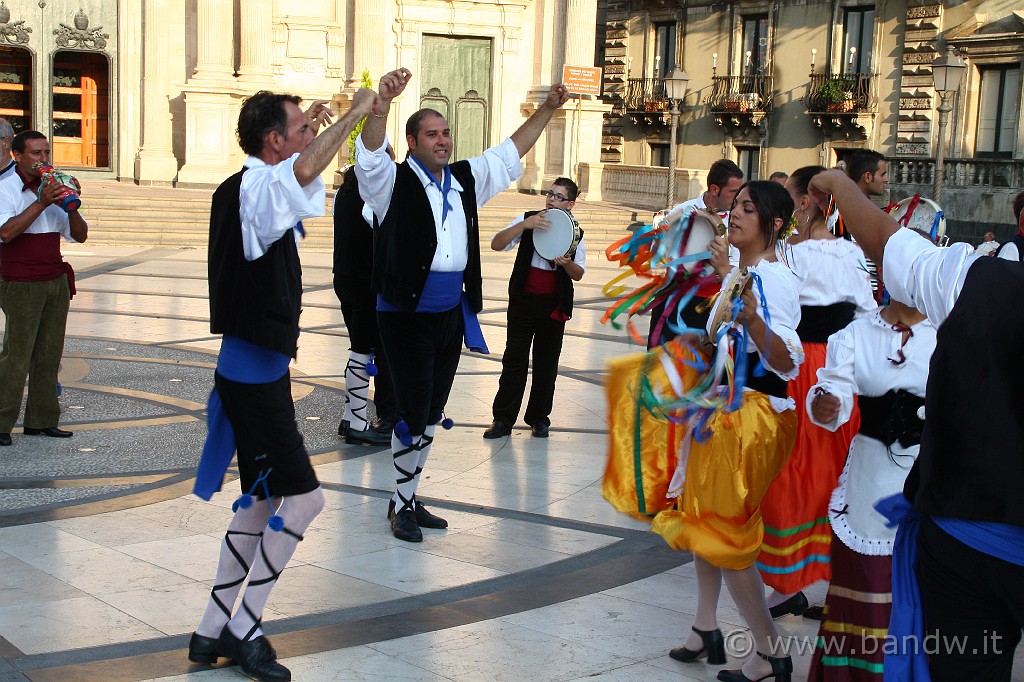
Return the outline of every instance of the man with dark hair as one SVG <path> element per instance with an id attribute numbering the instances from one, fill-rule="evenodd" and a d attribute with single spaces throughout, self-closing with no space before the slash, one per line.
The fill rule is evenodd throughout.
<path id="1" fill-rule="evenodd" d="M 847 174 L 858 186 L 866 197 L 882 196 L 888 180 L 887 169 L 887 163 L 883 155 L 873 150 L 861 149 L 851 154 L 847 160 Z"/>
<path id="2" fill-rule="evenodd" d="M 743 172 L 737 164 L 727 159 L 720 159 L 712 164 L 707 175 L 707 190 L 699 196 L 673 207 L 670 212 L 682 210 L 684 215 L 695 209 L 703 209 L 715 214 L 728 226 L 729 214 L 734 200 L 743 182 Z M 651 310 L 651 325 L 647 348 L 653 348 L 673 338 L 676 334 L 669 328 L 669 321 L 674 323 L 679 316 L 686 326 L 695 329 L 705 329 L 710 313 L 710 306 L 705 303 L 720 290 L 720 282 L 712 281 L 700 285 L 687 305 L 679 312 L 677 306 L 667 310 L 665 301 L 658 304 Z M 738 262 L 738 251 L 730 246 L 730 262 Z"/>
<path id="3" fill-rule="evenodd" d="M 545 214 L 554 209 L 560 209 L 570 214 L 579 192 L 578 186 L 570 178 L 560 177 L 555 179 L 546 194 L 545 210 L 525 212 L 491 239 L 491 248 L 496 251 L 507 251 L 519 246 L 509 285 L 509 305 L 507 311 L 507 338 L 498 390 L 492 405 L 493 422 L 483 435 L 487 440 L 508 436 L 519 415 L 528 376 L 531 344 L 533 348 L 532 386 L 524 418 L 535 437 L 548 438 L 558 364 L 566 321 L 571 318 L 573 301 L 573 281 L 579 281 L 584 274 L 586 255 L 582 238 L 570 253 L 547 261 L 534 250 L 534 233 L 550 226 Z"/>
<path id="4" fill-rule="evenodd" d="M 14 137 L 11 143 L 14 154 L 15 169 L 0 178 L 0 303 L 6 318 L 3 347 L 0 357 L 0 446 L 12 446 L 11 430 L 19 415 L 25 384 L 28 378 L 28 392 L 23 429 L 25 434 L 62 438 L 72 437 L 72 432 L 57 428 L 60 412 L 57 396 L 57 376 L 62 355 L 70 300 L 75 293 L 73 269 L 61 256 L 60 239 L 81 244 L 88 238 L 88 225 L 77 210 L 66 211 L 57 204 L 66 188 L 55 181 L 44 185 L 37 164 L 50 165 L 50 146 L 46 136 L 30 129 Z"/>
<path id="5" fill-rule="evenodd" d="M 814 176 L 810 185 L 820 206 L 832 195 L 843 212 L 857 216 L 850 229 L 868 257 L 883 264 L 885 284 L 892 296 L 924 313 L 937 329 L 937 343 L 930 362 L 920 452 L 905 482 L 903 505 L 892 499 L 883 501 L 886 515 L 901 520 L 893 556 L 893 610 L 886 646 L 885 679 L 922 679 L 913 674 L 926 666 L 933 682 L 976 680 L 1009 682 L 1024 623 L 1024 505 L 1019 501 L 1024 484 L 1024 334 L 1024 269 L 996 258 L 981 257 L 963 241 L 941 249 L 898 223 L 869 202 L 842 173 L 830 171 Z M 976 429 L 981 422 L 995 425 L 991 428 Z"/>
<path id="6" fill-rule="evenodd" d="M 1024 263 L 1024 219 L 1021 218 L 1024 213 L 1024 192 L 1020 192 L 1013 198 L 1012 207 L 1015 221 L 1018 227 L 1016 234 L 1001 245 L 995 252 L 995 256 L 1002 259 Z"/>
<path id="7" fill-rule="evenodd" d="M 448 522 L 427 511 L 414 495 L 455 377 L 464 335 L 469 349 L 487 352 L 476 316 L 483 306 L 477 209 L 521 175 L 520 157 L 533 147 L 547 123 L 569 96 L 563 85 L 553 85 L 545 101 L 506 141 L 479 156 L 449 164 L 454 145 L 448 123 L 438 111 L 418 110 L 406 126 L 409 157 L 398 165 L 387 155 L 386 122 L 391 102 L 404 91 L 412 74 L 402 67 L 382 77 L 379 88 L 378 108 L 366 123 L 356 143 L 356 168 L 361 195 L 375 216 L 373 283 L 377 292 L 379 328 L 394 380 L 399 418 L 392 440 L 392 453 L 396 476 L 396 491 L 388 505 L 393 535 L 403 541 L 422 542 L 421 527 L 446 528 Z"/>
<path id="8" fill-rule="evenodd" d="M 769 176 L 769 180 L 776 182 L 784 186 L 789 178 L 788 174 L 782 171 L 776 171 Z"/>
<path id="9" fill-rule="evenodd" d="M 242 491 L 221 547 L 216 579 L 206 611 L 189 644 L 189 661 L 212 664 L 218 656 L 235 660 L 246 674 L 260 680 L 291 680 L 290 671 L 276 661 L 276 654 L 261 630 L 261 620 L 267 598 L 309 524 L 323 508 L 324 498 L 295 421 L 288 366 L 297 351 L 302 285 L 297 243 L 304 234 L 301 219 L 323 215 L 326 191 L 320 175 L 334 159 L 356 123 L 369 112 L 376 95 L 364 88 L 356 93 L 348 112 L 316 138 L 316 130 L 333 115 L 319 100 L 303 113 L 297 97 L 260 91 L 242 103 L 237 132 L 239 144 L 249 154 L 241 171 L 228 178 L 214 193 L 210 219 L 209 268 L 211 332 L 223 335 L 208 411 L 209 430 L 196 478 L 195 493 L 206 500 L 220 488 L 223 475 L 236 450 Z M 232 612 L 245 579 L 249 579 L 239 608 Z"/>
<path id="10" fill-rule="evenodd" d="M 14 136 L 14 132 L 10 123 L 5 118 L 0 118 L 0 163 L 7 162 L 0 171 L 0 178 L 15 167 L 15 162 L 12 155 L 12 141 Z"/>

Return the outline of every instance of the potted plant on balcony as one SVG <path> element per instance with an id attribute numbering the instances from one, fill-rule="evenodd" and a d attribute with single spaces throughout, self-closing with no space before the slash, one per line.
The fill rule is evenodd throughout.
<path id="1" fill-rule="evenodd" d="M 817 97 L 825 103 L 827 112 L 850 112 L 854 107 L 854 99 L 850 81 L 839 78 L 833 78 L 826 81 L 817 91 Z"/>

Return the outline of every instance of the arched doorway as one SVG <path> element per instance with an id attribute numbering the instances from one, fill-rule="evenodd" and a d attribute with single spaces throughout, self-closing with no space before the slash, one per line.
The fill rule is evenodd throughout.
<path id="1" fill-rule="evenodd" d="M 0 48 L 0 115 L 10 123 L 15 133 L 32 128 L 32 55 L 28 50 L 4 46 Z"/>
<path id="2" fill-rule="evenodd" d="M 105 55 L 91 52 L 61 51 L 54 54 L 52 85 L 52 156 L 54 165 L 104 168 L 109 167 L 109 63 Z"/>

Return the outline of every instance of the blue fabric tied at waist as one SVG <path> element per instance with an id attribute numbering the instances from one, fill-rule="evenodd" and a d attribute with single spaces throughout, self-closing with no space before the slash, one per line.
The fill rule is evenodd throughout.
<path id="1" fill-rule="evenodd" d="M 198 466 L 193 492 L 202 499 L 208 500 L 221 489 L 223 478 L 235 453 L 236 441 L 232 428 L 215 387 L 211 392 L 207 407 L 208 431 Z M 223 337 L 216 372 L 225 378 L 238 383 L 259 384 L 270 383 L 279 379 L 287 372 L 290 360 L 288 356 L 248 342 L 238 337 L 227 335 Z"/>
<path id="2" fill-rule="evenodd" d="M 477 316 L 470 305 L 468 299 L 463 291 L 463 271 L 447 272 L 430 271 L 421 294 L 416 309 L 416 313 L 435 313 L 446 312 L 461 305 L 464 325 L 464 344 L 470 350 L 484 355 L 489 353 Z M 381 295 L 377 296 L 377 311 L 382 312 L 401 312 L 400 309 L 386 301 Z"/>

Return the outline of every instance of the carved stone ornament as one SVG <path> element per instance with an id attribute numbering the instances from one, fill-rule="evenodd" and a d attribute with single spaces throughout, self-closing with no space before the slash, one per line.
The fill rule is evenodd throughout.
<path id="1" fill-rule="evenodd" d="M 60 22 L 60 28 L 53 30 L 57 45 L 64 48 L 72 48 L 92 50 L 103 50 L 107 45 L 108 34 L 102 32 L 102 27 L 97 27 L 90 30 L 88 17 L 81 8 L 73 20 L 74 26 L 69 26 Z"/>
<path id="2" fill-rule="evenodd" d="M 6 6 L 4 2 L 0 1 L 0 42 L 12 44 L 27 44 L 29 41 L 29 34 L 32 30 L 31 28 L 24 26 L 25 22 L 23 19 L 10 24 L 10 11 Z"/>

